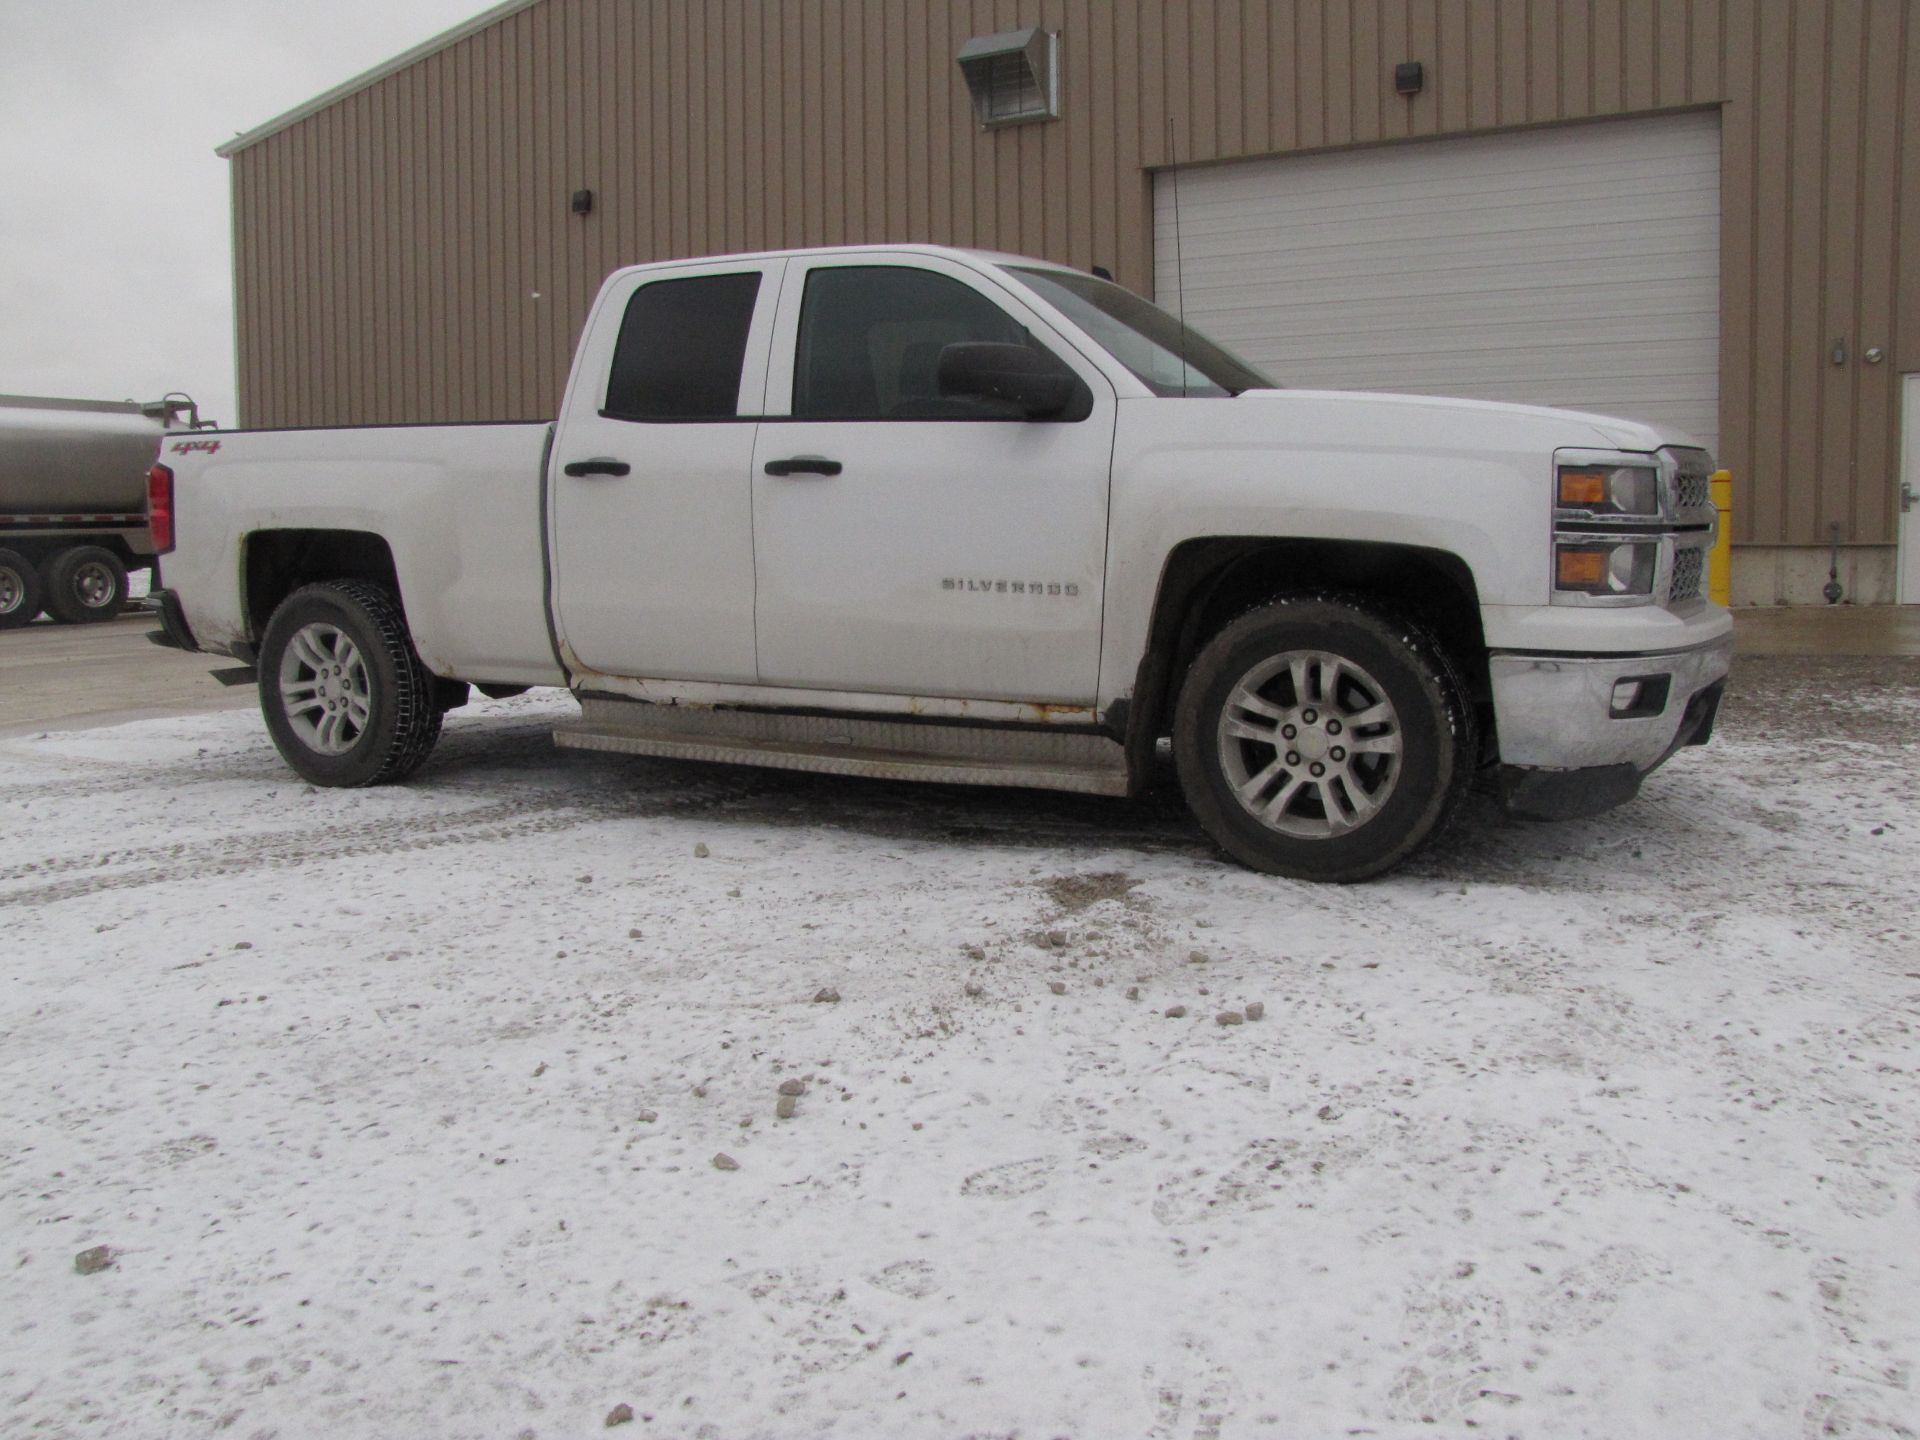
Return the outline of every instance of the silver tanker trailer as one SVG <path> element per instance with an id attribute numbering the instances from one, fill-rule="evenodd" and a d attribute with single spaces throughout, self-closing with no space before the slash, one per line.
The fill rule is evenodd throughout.
<path id="1" fill-rule="evenodd" d="M 201 426 L 194 402 L 176 393 L 154 402 L 112 402 L 0 395 L 0 630 L 25 625 L 43 610 L 57 621 L 71 623 L 110 619 L 126 606 L 128 571 L 153 567 L 155 557 L 145 514 L 147 475 L 167 431 Z"/>

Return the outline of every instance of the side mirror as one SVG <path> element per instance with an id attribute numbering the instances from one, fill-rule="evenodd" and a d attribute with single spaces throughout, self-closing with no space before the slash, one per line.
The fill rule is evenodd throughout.
<path id="1" fill-rule="evenodd" d="M 940 352 L 936 377 L 941 398 L 970 398 L 1003 403 L 1027 419 L 1080 419 L 1090 412 L 1090 398 L 1080 380 L 1054 357 L 1031 346 L 1003 343 L 967 342 L 946 345 Z"/>

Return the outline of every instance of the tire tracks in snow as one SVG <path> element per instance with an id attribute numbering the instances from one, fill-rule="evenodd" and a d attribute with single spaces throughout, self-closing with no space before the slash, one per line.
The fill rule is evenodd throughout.
<path id="1" fill-rule="evenodd" d="M 257 837 L 243 843 L 216 843 L 210 856 L 203 845 L 177 845 L 145 856 L 163 861 L 136 869 L 57 881 L 0 895 L 0 909 L 44 906 L 106 892 L 155 884 L 202 881 L 260 869 L 420 852 L 455 845 L 475 844 L 559 831 L 599 818 L 570 807 L 492 824 L 432 818 L 405 826 L 410 833 L 370 837 L 364 824 L 316 836 L 305 831 Z"/>
<path id="2" fill-rule="evenodd" d="M 304 785 L 272 749 L 263 729 L 254 742 L 168 761 L 128 762 L 86 756 L 40 755 L 0 747 L 0 756 L 38 766 L 79 771 L 48 779 L 0 784 L 0 805 L 56 799 L 63 804 L 105 796 L 123 799 L 129 791 L 157 784 L 173 790 L 184 786 L 250 783 L 299 787 Z M 494 718 L 448 731 L 424 773 L 428 782 L 509 757 L 517 741 L 521 753 L 552 749 L 548 739 L 557 717 L 541 716 L 534 720 Z"/>
<path id="3" fill-rule="evenodd" d="M 106 892 L 155 884 L 203 881 L 258 870 L 382 857 L 551 834 L 599 821 L 706 812 L 732 798 L 723 788 L 707 784 L 665 796 L 637 797 L 617 791 L 585 792 L 560 800 L 538 795 L 478 806 L 458 814 L 408 815 L 379 820 L 362 819 L 248 835 L 194 839 L 15 866 L 0 871 L 0 883 L 66 876 L 0 893 L 0 908 L 33 908 Z"/>
<path id="4" fill-rule="evenodd" d="M 405 854 L 548 835 L 601 821 L 724 812 L 729 823 L 777 827 L 837 825 L 868 835 L 934 844 L 977 843 L 1070 853 L 1087 849 L 1203 852 L 1205 844 L 1191 828 L 1148 809 L 1078 812 L 1072 798 L 980 791 L 928 792 L 923 786 L 852 781 L 859 794 L 845 795 L 845 779 L 673 761 L 575 756 L 546 750 L 550 720 L 545 717 L 510 731 L 498 726 L 471 731 L 454 753 L 436 755 L 428 780 L 440 782 L 467 771 L 455 789 L 483 801 L 458 813 L 352 817 L 249 834 L 202 835 L 0 865 L 0 910 L 36 908 L 107 892 L 165 883 L 205 881 L 256 871 Z M 188 764 L 127 767 L 96 779 L 8 787 L 0 802 L 29 793 L 68 799 L 83 791 L 123 795 L 141 784 L 221 783 L 256 778 L 237 772 L 230 752 Z M 486 803 L 504 780 L 532 753 L 541 763 L 524 793 Z M 270 766 L 256 780 L 279 781 L 293 794 L 290 805 L 311 788 Z"/>

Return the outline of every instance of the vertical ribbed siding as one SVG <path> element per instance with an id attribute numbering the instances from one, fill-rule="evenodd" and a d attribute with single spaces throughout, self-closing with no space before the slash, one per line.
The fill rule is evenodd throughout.
<path id="1" fill-rule="evenodd" d="M 1011 249 L 1112 269 L 1124 284 L 1151 290 L 1152 167 L 1713 105 L 1722 110 L 1722 449 L 1741 480 L 1740 540 L 1804 545 L 1892 540 L 1900 371 L 1920 369 L 1920 278 L 1910 272 L 1920 226 L 1920 18 L 1908 0 L 908 0 L 543 0 L 251 145 L 232 158 L 241 418 L 264 425 L 529 417 L 553 414 L 587 304 L 608 269 L 655 258 L 801 245 L 920 240 Z M 1037 23 L 1060 33 L 1061 120 L 981 132 L 952 58 L 968 36 Z M 1393 65 L 1423 60 L 1427 86 L 1411 99 L 1393 93 Z M 595 191 L 593 215 L 571 216 L 567 198 L 579 187 Z M 1884 347 L 1884 364 L 1860 363 L 1867 346 Z"/>

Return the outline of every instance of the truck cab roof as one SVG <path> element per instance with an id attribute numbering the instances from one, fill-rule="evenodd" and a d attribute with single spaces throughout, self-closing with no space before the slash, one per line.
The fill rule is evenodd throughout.
<path id="1" fill-rule="evenodd" d="M 1012 265 L 1080 273 L 1071 267 L 1049 260 L 1006 252 L 918 243 L 881 244 L 783 249 L 663 260 L 622 267 L 611 275 L 653 272 L 696 266 L 705 267 L 729 262 L 756 263 L 784 259 L 805 259 L 840 256 L 866 256 L 880 254 L 948 259 L 978 266 Z"/>

